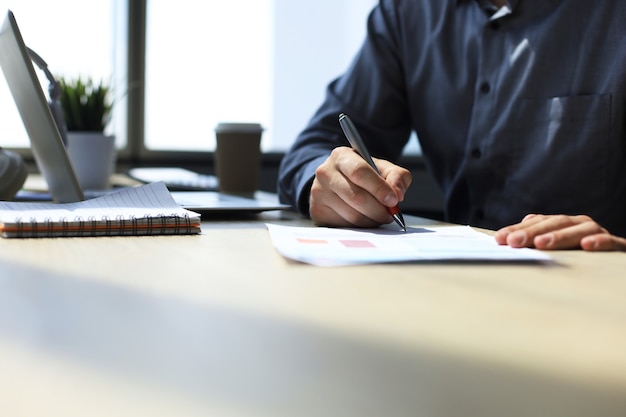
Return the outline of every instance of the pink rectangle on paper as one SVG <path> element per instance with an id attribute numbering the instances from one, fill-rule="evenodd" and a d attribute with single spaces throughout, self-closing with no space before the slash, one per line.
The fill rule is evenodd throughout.
<path id="1" fill-rule="evenodd" d="M 376 246 L 370 242 L 366 240 L 340 240 L 340 241 L 345 247 L 352 248 L 373 248 Z"/>

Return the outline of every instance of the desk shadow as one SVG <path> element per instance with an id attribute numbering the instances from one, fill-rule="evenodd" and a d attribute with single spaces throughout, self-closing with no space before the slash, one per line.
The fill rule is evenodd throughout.
<path id="1" fill-rule="evenodd" d="M 215 401 L 262 416 L 428 416 L 432 417 L 475 416 L 623 416 L 626 405 L 625 392 L 610 392 L 593 386 L 452 356 L 427 349 L 406 350 L 309 325 L 218 306 L 201 305 L 173 297 L 160 297 L 113 285 L 57 275 L 43 277 L 42 271 L 4 264 L 0 284 L 0 337 L 28 348 L 138 381 L 156 382 L 195 401 Z"/>

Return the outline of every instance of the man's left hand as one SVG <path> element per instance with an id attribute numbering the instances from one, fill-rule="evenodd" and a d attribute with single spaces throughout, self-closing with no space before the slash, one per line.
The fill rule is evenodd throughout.
<path id="1" fill-rule="evenodd" d="M 495 239 L 499 244 L 514 247 L 532 247 L 544 250 L 572 249 L 581 248 L 588 251 L 626 251 L 626 239 L 611 234 L 587 215 L 570 216 L 564 215 L 550 215 L 528 214 L 520 223 L 502 228 L 496 232 Z"/>

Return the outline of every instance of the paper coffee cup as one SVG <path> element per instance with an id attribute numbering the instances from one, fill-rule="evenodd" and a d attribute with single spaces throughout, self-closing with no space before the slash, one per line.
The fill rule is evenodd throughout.
<path id="1" fill-rule="evenodd" d="M 261 150 L 260 146 L 263 129 L 259 123 L 220 123 L 215 127 L 216 143 L 215 155 L 216 173 L 220 191 L 236 193 L 252 193 L 258 189 L 261 164 Z"/>

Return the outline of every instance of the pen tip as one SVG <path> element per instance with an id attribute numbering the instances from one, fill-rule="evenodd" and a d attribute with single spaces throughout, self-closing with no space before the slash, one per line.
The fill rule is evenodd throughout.
<path id="1" fill-rule="evenodd" d="M 403 217 L 400 213 L 396 213 L 391 217 L 393 217 L 396 223 L 400 226 L 404 233 L 405 232 L 407 231 L 405 223 Z"/>

